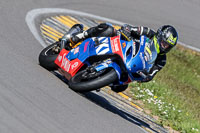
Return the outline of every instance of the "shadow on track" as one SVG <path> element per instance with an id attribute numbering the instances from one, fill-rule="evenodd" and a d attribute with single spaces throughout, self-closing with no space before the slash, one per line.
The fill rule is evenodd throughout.
<path id="1" fill-rule="evenodd" d="M 127 112 L 129 111 L 125 111 L 112 104 L 105 98 L 93 92 L 89 92 L 85 93 L 76 93 L 86 98 L 97 105 L 113 113 L 118 115 L 128 121 L 138 126 L 143 127 L 150 129 L 156 133 L 158 133 L 157 131 L 151 128 L 149 124 L 146 123 L 146 122 L 139 119 L 135 117 L 130 113 Z M 61 75 L 60 74 L 56 72 L 51 72 L 60 79 L 67 84 L 68 81 Z"/>
<path id="2" fill-rule="evenodd" d="M 94 93 L 95 92 L 88 92 L 87 93 L 83 93 L 79 94 L 81 95 L 97 105 L 109 111 L 118 115 L 128 121 L 132 123 L 141 127 L 145 127 L 152 130 L 153 131 L 157 133 L 157 131 L 156 131 L 150 127 L 150 125 L 143 121 L 133 116 L 132 114 L 122 110 L 115 106 L 111 104 L 108 100 L 103 97 L 99 95 Z"/>

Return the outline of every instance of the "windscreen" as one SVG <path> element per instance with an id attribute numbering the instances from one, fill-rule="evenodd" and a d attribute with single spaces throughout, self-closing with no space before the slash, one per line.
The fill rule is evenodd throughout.
<path id="1" fill-rule="evenodd" d="M 144 57 L 146 62 L 147 60 L 148 64 L 153 64 L 155 61 L 157 57 L 157 53 L 156 48 L 153 42 L 153 40 L 150 42 L 146 42 L 145 47 L 144 55 L 146 55 Z"/>

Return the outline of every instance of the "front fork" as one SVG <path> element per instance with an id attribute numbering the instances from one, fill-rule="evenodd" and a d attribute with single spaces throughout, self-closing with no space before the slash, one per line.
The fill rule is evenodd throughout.
<path id="1" fill-rule="evenodd" d="M 105 61 L 101 63 L 96 66 L 95 67 L 96 71 L 100 71 L 104 69 L 111 68 L 113 68 L 116 72 L 118 76 L 118 80 L 120 83 L 120 80 L 122 72 L 120 66 L 116 63 L 114 62 L 110 59 L 106 60 Z"/>

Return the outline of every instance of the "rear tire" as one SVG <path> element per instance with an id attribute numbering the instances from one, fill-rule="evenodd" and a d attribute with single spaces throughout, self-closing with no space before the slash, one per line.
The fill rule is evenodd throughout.
<path id="1" fill-rule="evenodd" d="M 117 74 L 114 69 L 109 69 L 111 70 L 106 70 L 103 74 L 93 79 L 91 79 L 87 81 L 81 81 L 82 76 L 85 71 L 86 73 L 86 70 L 81 71 L 76 74 L 75 76 L 70 79 L 69 83 L 69 87 L 73 90 L 77 92 L 86 92 L 99 89 L 112 83 L 116 81 L 118 77 Z"/>
<path id="2" fill-rule="evenodd" d="M 60 42 L 56 42 L 48 46 L 42 50 L 39 56 L 39 64 L 46 69 L 50 71 L 52 71 L 57 69 L 57 66 L 54 62 L 56 59 L 58 55 L 58 53 L 55 53 L 52 49 L 56 46 L 60 45 Z"/>

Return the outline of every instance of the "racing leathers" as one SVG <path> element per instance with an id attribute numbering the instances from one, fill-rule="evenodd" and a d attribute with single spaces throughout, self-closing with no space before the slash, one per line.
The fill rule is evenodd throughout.
<path id="1" fill-rule="evenodd" d="M 117 30 L 111 25 L 107 23 L 102 23 L 98 25 L 98 26 L 87 29 L 89 30 L 83 31 L 83 25 L 77 24 L 79 25 L 77 25 L 73 27 L 79 26 L 80 28 L 80 32 L 69 35 L 69 34 L 65 37 L 63 37 L 64 39 L 67 38 L 67 40 L 72 46 L 79 42 L 91 37 L 99 37 L 103 36 L 112 37 L 118 35 L 118 34 L 122 34 L 125 40 L 130 41 L 132 38 L 140 40 L 140 36 L 144 35 L 151 39 L 153 39 L 154 35 L 156 35 L 156 32 L 155 32 L 151 29 L 147 27 L 143 27 L 143 26 L 136 27 L 126 24 L 121 27 L 121 29 Z M 160 53 L 158 53 L 158 55 L 154 65 L 148 73 L 145 71 L 142 73 L 146 75 L 146 78 L 141 82 L 146 82 L 151 81 L 158 71 L 159 71 L 163 68 L 166 63 L 166 54 Z"/>

